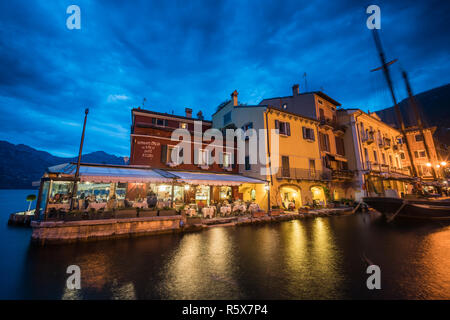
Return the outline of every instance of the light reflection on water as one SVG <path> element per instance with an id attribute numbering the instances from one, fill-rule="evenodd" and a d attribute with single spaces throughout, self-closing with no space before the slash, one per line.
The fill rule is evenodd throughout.
<path id="1" fill-rule="evenodd" d="M 369 299 L 373 298 L 392 299 L 421 299 L 450 298 L 450 227 L 437 223 L 420 226 L 399 224 L 387 225 L 375 215 L 356 215 L 348 217 L 336 217 L 299 220 L 273 224 L 235 227 L 215 227 L 199 233 L 179 234 L 74 244 L 41 248 L 28 245 L 29 233 L 7 228 L 2 236 L 7 237 L 9 232 L 14 234 L 14 240 L 22 243 L 14 245 L 15 251 L 2 250 L 4 260 L 17 261 L 15 268 L 8 267 L 8 273 L 2 268 L 1 298 L 81 299 L 309 299 Z M 381 267 L 382 277 L 382 291 L 369 291 L 366 287 L 366 262 L 361 258 L 362 254 Z M 67 290 L 65 286 L 67 277 L 66 268 L 72 264 L 80 265 L 82 278 L 80 291 Z M 24 259 L 12 259 L 17 255 Z"/>

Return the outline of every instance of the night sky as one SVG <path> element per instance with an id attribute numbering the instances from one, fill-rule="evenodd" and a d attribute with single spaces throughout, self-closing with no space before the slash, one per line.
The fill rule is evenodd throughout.
<path id="1" fill-rule="evenodd" d="M 374 111 L 392 105 L 381 73 L 370 73 L 379 63 L 371 33 L 366 27 L 366 8 L 370 3 L 381 6 L 381 35 L 388 59 L 400 58 L 392 68 L 399 100 L 407 96 L 400 75 L 401 68 L 408 70 L 413 89 L 416 93 L 449 83 L 450 74 L 449 39 L 450 2 L 416 1 L 247 1 L 83 1 L 79 0 L 61 1 L 4 1 L 0 2 L 0 139 L 16 144 L 21 143 L 62 156 L 72 156 L 77 153 L 85 107 L 90 107 L 84 152 L 101 150 L 118 155 L 129 155 L 131 115 L 131 108 L 141 105 L 143 98 L 147 99 L 144 107 L 156 111 L 183 114 L 185 106 L 193 108 L 195 114 L 201 109 L 208 120 L 218 104 L 229 98 L 234 89 L 238 89 L 240 102 L 254 104 L 265 98 L 291 94 L 291 85 L 299 82 L 301 91 L 322 90 L 345 106 Z M 81 9 L 81 30 L 69 30 L 66 26 L 66 7 L 76 3 Z"/>

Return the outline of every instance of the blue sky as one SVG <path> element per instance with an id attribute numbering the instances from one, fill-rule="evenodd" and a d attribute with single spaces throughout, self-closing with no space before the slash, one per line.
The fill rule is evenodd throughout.
<path id="1" fill-rule="evenodd" d="M 450 77 L 449 2 L 422 1 L 207 1 L 1 1 L 0 7 L 0 112 L 2 119 L 0 138 L 16 144 L 21 143 L 62 156 L 71 156 L 77 153 L 85 107 L 90 107 L 84 152 L 101 150 L 118 155 L 129 155 L 131 115 L 130 108 L 141 105 L 145 96 L 147 109 L 183 115 L 185 106 L 201 111 L 209 118 L 218 104 L 227 99 L 234 89 L 238 89 L 240 102 L 257 103 L 263 98 L 291 94 L 291 85 L 299 82 L 301 91 L 322 90 L 347 107 L 356 107 L 372 111 L 392 105 L 381 72 L 370 74 L 369 70 L 379 65 L 370 31 L 366 27 L 365 8 L 372 3 L 381 7 L 381 35 L 388 58 L 400 58 L 392 69 L 399 100 L 407 96 L 399 74 L 402 67 L 408 71 L 414 91 L 420 92 L 448 83 Z M 81 9 L 81 30 L 67 30 L 66 25 L 66 7 L 76 3 Z M 302 75 L 307 72 L 307 89 Z"/>

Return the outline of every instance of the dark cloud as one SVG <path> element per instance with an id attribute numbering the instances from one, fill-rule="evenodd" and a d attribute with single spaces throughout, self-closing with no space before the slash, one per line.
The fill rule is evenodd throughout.
<path id="1" fill-rule="evenodd" d="M 381 6 L 382 22 L 381 34 L 388 58 L 400 58 L 392 70 L 399 99 L 406 96 L 400 76 L 400 68 L 408 69 L 415 92 L 423 91 L 449 82 L 450 72 L 448 30 L 449 3 L 434 1 L 377 1 L 373 3 L 357 1 L 114 1 L 75 1 L 81 8 L 82 30 L 66 29 L 66 9 L 73 1 L 28 1 L 0 2 L 0 111 L 4 124 L 0 129 L 0 138 L 16 143 L 23 143 L 63 155 L 76 154 L 84 108 L 90 108 L 85 148 L 86 152 L 100 150 L 128 156 L 129 142 L 130 110 L 146 97 L 146 106 L 162 111 L 180 113 L 188 106 L 197 110 L 202 109 L 207 116 L 237 88 L 241 102 L 258 103 L 262 98 L 289 94 L 291 85 L 297 82 L 306 90 L 302 75 L 307 72 L 307 90 L 322 89 L 345 106 L 374 110 L 391 104 L 381 73 L 370 73 L 369 70 L 379 65 L 371 34 L 365 27 L 365 9 L 370 3 Z"/>

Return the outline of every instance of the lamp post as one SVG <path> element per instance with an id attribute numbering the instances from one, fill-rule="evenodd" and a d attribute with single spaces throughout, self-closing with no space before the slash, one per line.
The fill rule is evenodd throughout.
<path id="1" fill-rule="evenodd" d="M 89 108 L 85 108 L 85 115 L 82 133 L 77 162 L 77 165 L 74 180 L 74 185 L 73 189 L 71 202 L 70 206 L 70 210 L 73 210 L 76 197 L 78 180 L 79 180 L 79 172 L 81 159 L 83 146 L 84 142 L 85 131 L 87 119 L 87 116 L 89 112 Z"/>

